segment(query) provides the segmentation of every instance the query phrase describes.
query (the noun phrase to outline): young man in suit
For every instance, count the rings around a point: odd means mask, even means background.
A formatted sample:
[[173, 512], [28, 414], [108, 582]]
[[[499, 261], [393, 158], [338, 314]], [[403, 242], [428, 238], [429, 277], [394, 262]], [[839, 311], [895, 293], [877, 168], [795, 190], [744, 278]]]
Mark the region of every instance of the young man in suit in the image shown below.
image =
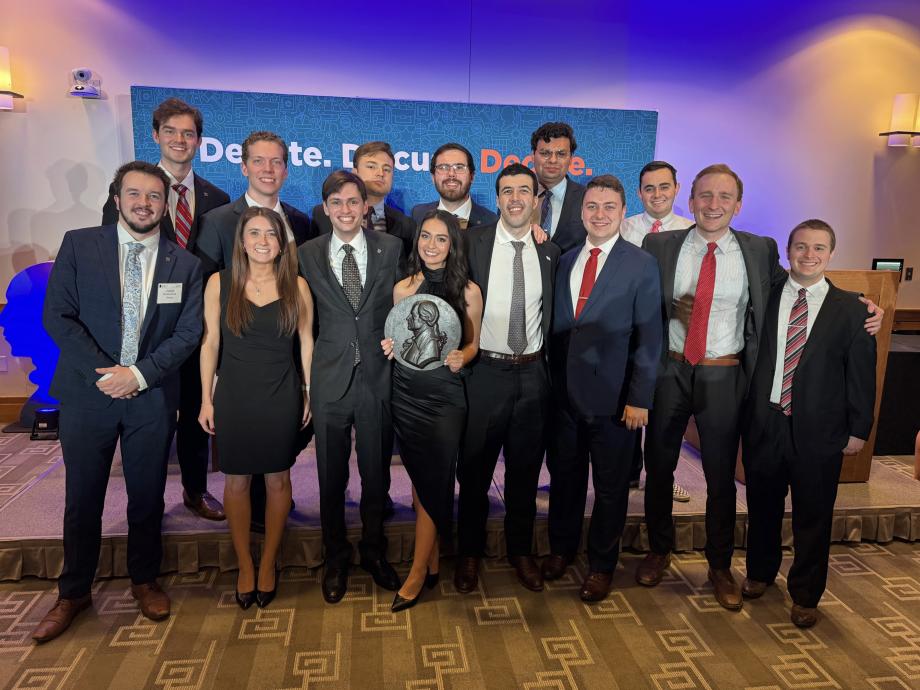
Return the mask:
[[[625, 219], [620, 227], [620, 237], [640, 248], [646, 234], [689, 228], [694, 224], [693, 220], [676, 215], [673, 211], [673, 206], [680, 187], [676, 179], [676, 169], [669, 163], [662, 161], [651, 161], [640, 170], [638, 195], [643, 206], [644, 212]], [[641, 431], [637, 433], [630, 483], [631, 487], [638, 489], [642, 465]], [[672, 499], [679, 502], [688, 502], [691, 496], [686, 490], [675, 482], [672, 489]]]
[[470, 190], [475, 174], [475, 163], [472, 153], [459, 143], [447, 143], [439, 147], [433, 154], [430, 167], [433, 184], [439, 195], [439, 200], [417, 205], [412, 209], [411, 215], [416, 225], [420, 223], [425, 214], [436, 209], [444, 210], [457, 216], [460, 222], [461, 228], [465, 229], [498, 221], [496, 214], [474, 202], [470, 194]]
[[359, 545], [362, 566], [380, 587], [396, 592], [402, 583], [387, 560], [383, 524], [385, 499], [384, 462], [393, 448], [389, 404], [391, 388], [391, 367], [380, 347], [386, 318], [393, 305], [393, 291], [401, 261], [402, 245], [395, 237], [362, 227], [367, 209], [367, 195], [363, 179], [347, 171], [335, 171], [325, 180], [322, 191], [324, 212], [332, 224], [332, 231], [304, 244], [299, 251], [300, 268], [310, 287], [315, 304], [318, 326], [312, 364], [311, 393], [320, 491], [320, 508], [326, 564], [322, 585], [323, 596], [328, 603], [338, 603], [347, 591], [348, 569], [353, 549], [346, 536], [344, 505], [353, 428], [355, 433], [358, 465], [362, 487], [361, 498], [362, 536]]
[[[363, 144], [356, 149], [353, 157], [354, 173], [364, 182], [367, 193], [367, 209], [365, 217], [362, 221], [364, 227], [396, 237], [402, 242], [404, 256], [408, 257], [411, 253], [415, 234], [415, 224], [413, 220], [394, 207], [384, 203], [392, 188], [395, 159], [390, 143], [380, 141], [371, 141]], [[332, 232], [332, 224], [323, 204], [319, 204], [313, 208], [313, 226], [315, 235]]]
[[589, 181], [583, 198], [582, 219], [587, 232], [587, 243], [562, 255], [556, 277], [550, 357], [554, 396], [548, 459], [551, 481], [548, 523], [551, 553], [541, 566], [544, 579], [559, 579], [578, 551], [585, 508], [590, 460], [595, 496], [588, 538], [589, 569], [580, 592], [581, 600], [592, 602], [603, 600], [609, 592], [619, 552], [619, 541], [626, 519], [632, 453], [637, 431], [647, 424], [661, 347], [660, 290], [657, 264], [653, 258], [618, 235], [625, 212], [625, 191], [620, 181], [612, 175], [602, 175]]
[[532, 218], [533, 222], [541, 227], [564, 252], [583, 244], [587, 233], [581, 219], [582, 199], [585, 187], [568, 177], [568, 169], [577, 146], [573, 129], [569, 124], [561, 122], [549, 122], [540, 126], [531, 136], [531, 145], [534, 171], [539, 181], [538, 206]]
[[537, 244], [531, 234], [531, 216], [537, 205], [537, 178], [528, 167], [514, 163], [500, 172], [496, 182], [497, 202], [501, 214], [497, 222], [468, 230], [464, 234], [470, 268], [470, 277], [482, 290], [484, 306], [479, 356], [469, 369], [467, 379], [468, 421], [458, 466], [459, 496], [458, 529], [459, 551], [454, 580], [457, 590], [466, 593], [477, 588], [479, 563], [484, 555], [489, 502], [488, 493], [500, 451], [505, 461], [505, 533], [508, 557], [522, 585], [536, 592], [543, 589], [543, 579], [533, 555], [533, 534], [539, 473], [544, 456], [550, 394], [546, 354], [553, 299], [553, 279], [560, 252], [553, 242]]
[[202, 275], [199, 260], [166, 238], [158, 228], [167, 203], [169, 179], [159, 167], [138, 160], [120, 167], [114, 181], [119, 218], [117, 224], [66, 232], [48, 283], [42, 323], [61, 351], [50, 392], [61, 401], [60, 432], [65, 469], [64, 566], [59, 581], [59, 599], [33, 632], [33, 639], [42, 643], [62, 634], [81, 611], [91, 606], [91, 590], [101, 547], [100, 525], [116, 443], [120, 443], [122, 464], [128, 498], [128, 537], [127, 566], [132, 581], [131, 592], [146, 617], [159, 621], [170, 614], [170, 600], [156, 582], [162, 556], [161, 532], [168, 453], [175, 427], [179, 393], [179, 367], [197, 346], [202, 332]]
[[[170, 179], [167, 209], [159, 226], [165, 237], [197, 256], [200, 219], [206, 212], [229, 202], [228, 195], [194, 172], [191, 165], [199, 147], [203, 128], [203, 119], [199, 110], [176, 98], [169, 98], [153, 111], [153, 138], [160, 148], [160, 166]], [[196, 348], [180, 369], [180, 392], [179, 415], [176, 431], [176, 450], [181, 473], [184, 505], [204, 519], [224, 520], [222, 504], [207, 491], [207, 480], [209, 439], [197, 421], [201, 403], [201, 391], [198, 350]], [[102, 225], [117, 224], [118, 216], [114, 186], [110, 186], [108, 198], [103, 208]]]
[[[645, 586], [657, 586], [668, 566], [675, 541], [672, 508], [673, 475], [689, 417], [693, 414], [700, 437], [702, 464], [707, 485], [705, 553], [709, 564], [709, 576], [718, 603], [729, 610], [741, 610], [742, 592], [730, 569], [734, 543], [736, 508], [735, 466], [740, 435], [740, 411], [747, 394], [764, 328], [765, 315], [772, 288], [785, 282], [787, 275], [778, 262], [778, 249], [773, 239], [731, 229], [731, 220], [741, 209], [743, 187], [740, 177], [725, 164], [714, 164], [697, 173], [691, 188], [690, 207], [696, 222], [690, 229], [645, 235], [642, 247], [658, 260], [660, 270], [664, 343], [646, 441], [645, 515], [651, 551], [637, 568], [636, 581]], [[871, 334], [879, 331], [882, 310], [869, 302], [870, 312], [877, 312], [864, 324]]]
[[268, 131], [251, 132], [242, 145], [241, 173], [248, 179], [248, 190], [236, 200], [209, 212], [202, 218], [199, 245], [199, 251], [206, 276], [231, 266], [236, 227], [240, 216], [248, 207], [258, 206], [274, 209], [285, 222], [288, 242], [298, 246], [315, 236], [308, 215], [280, 200], [280, 193], [288, 174], [288, 148], [284, 140], [276, 134]]
[[787, 245], [789, 279], [774, 288], [767, 309], [758, 360], [753, 374], [743, 437], [743, 454], [749, 511], [747, 575], [741, 590], [746, 598], [759, 598], [774, 581], [782, 559], [781, 532], [786, 492], [791, 489], [794, 559], [786, 580], [792, 600], [791, 621], [800, 628], [812, 627], [817, 620], [817, 607], [826, 585], [833, 513], [843, 456], [860, 452], [872, 428], [875, 398], [876, 342], [864, 329], [865, 308], [854, 294], [838, 289], [823, 276], [837, 244], [834, 231], [825, 221], [815, 219], [802, 222], [791, 231]]

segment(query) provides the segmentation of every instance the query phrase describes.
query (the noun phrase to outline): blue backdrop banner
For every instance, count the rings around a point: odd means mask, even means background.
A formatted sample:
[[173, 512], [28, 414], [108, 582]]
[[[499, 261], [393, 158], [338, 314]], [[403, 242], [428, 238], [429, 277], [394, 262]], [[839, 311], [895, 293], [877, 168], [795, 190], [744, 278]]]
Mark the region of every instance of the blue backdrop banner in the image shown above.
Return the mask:
[[429, 172], [431, 153], [444, 143], [455, 140], [473, 152], [477, 170], [472, 189], [474, 201], [494, 210], [496, 173], [508, 163], [523, 162], [531, 168], [530, 134], [545, 121], [565, 121], [573, 126], [578, 143], [569, 174], [580, 183], [603, 172], [618, 175], [626, 187], [628, 215], [642, 211], [636, 193], [640, 168], [654, 157], [658, 114], [654, 111], [499, 105], [292, 95], [133, 86], [131, 92], [135, 154], [139, 160], [158, 161], [160, 152], [151, 135], [153, 109], [166, 98], [176, 96], [200, 109], [205, 122], [202, 143], [194, 166], [197, 172], [235, 198], [246, 190], [246, 181], [239, 169], [242, 142], [252, 130], [270, 130], [280, 135], [289, 146], [289, 176], [281, 195], [283, 200], [308, 213], [321, 199], [320, 188], [327, 175], [338, 168], [352, 168], [352, 154], [359, 144], [380, 139], [390, 143], [396, 155], [393, 190], [387, 201], [407, 213], [416, 204], [437, 199]]

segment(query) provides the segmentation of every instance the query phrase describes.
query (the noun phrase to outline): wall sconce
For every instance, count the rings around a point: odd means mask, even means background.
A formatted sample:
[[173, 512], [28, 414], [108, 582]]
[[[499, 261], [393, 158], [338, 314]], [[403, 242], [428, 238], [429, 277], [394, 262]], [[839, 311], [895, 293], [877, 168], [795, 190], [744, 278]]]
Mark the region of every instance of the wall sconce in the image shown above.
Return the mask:
[[894, 96], [889, 131], [880, 133], [880, 136], [888, 136], [888, 147], [905, 147], [912, 144], [916, 147], [920, 147], [920, 107], [920, 94], [911, 93], [909, 94], [898, 94]]
[[0, 47], [0, 110], [13, 110], [13, 98], [24, 98], [21, 94], [11, 91], [12, 85], [9, 56], [9, 50], [4, 47]]

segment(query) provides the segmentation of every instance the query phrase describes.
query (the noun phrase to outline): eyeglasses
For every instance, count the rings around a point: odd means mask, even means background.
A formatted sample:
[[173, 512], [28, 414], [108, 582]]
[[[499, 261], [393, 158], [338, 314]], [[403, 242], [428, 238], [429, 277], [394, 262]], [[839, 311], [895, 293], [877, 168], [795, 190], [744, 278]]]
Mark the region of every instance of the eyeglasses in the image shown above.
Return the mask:
[[466, 172], [470, 167], [464, 163], [459, 163], [449, 164], [443, 163], [435, 165], [435, 170], [443, 174], [446, 174], [450, 172], [459, 173]]
[[559, 150], [544, 149], [540, 149], [535, 152], [542, 158], [548, 159], [556, 158], [561, 160], [570, 156], [571, 152], [568, 150], [557, 149]]

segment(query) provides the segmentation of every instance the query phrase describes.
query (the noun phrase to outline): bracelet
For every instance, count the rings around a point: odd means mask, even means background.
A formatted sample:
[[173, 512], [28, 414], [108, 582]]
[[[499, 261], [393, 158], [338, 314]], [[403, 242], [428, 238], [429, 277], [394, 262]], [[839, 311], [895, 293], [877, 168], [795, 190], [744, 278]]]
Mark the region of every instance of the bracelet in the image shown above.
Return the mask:
[[302, 390], [309, 394], [310, 390], [310, 384], [303, 384], [302, 386]]

